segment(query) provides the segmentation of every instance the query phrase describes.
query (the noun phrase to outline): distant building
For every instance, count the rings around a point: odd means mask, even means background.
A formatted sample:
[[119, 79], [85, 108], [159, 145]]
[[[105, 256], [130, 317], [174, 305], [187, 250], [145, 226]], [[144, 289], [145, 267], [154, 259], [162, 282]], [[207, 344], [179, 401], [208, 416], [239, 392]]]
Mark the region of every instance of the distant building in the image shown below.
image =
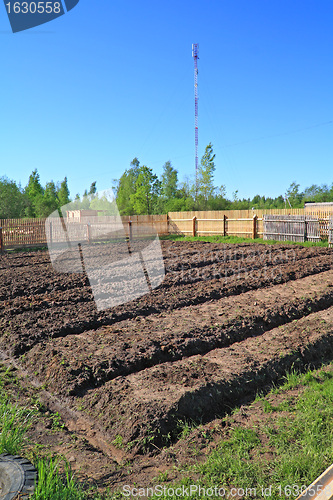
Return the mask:
[[328, 212], [333, 213], [333, 202], [316, 202], [308, 201], [304, 203], [304, 208], [306, 213], [315, 211], [318, 212]]
[[98, 212], [100, 212], [101, 211], [86, 209], [88, 210], [77, 210], [67, 211], [67, 221], [70, 222], [84, 222], [85, 218], [90, 218], [96, 216], [98, 216]]

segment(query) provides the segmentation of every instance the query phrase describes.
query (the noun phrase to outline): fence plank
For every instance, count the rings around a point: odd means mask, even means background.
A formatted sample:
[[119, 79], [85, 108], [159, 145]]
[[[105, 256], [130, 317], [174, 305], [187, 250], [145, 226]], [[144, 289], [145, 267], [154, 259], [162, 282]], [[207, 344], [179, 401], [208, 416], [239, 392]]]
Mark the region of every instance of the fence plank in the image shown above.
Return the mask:
[[[66, 223], [70, 228], [71, 238], [78, 242], [89, 241], [99, 241], [112, 238], [123, 237], [129, 233], [129, 228], [128, 221], [132, 219], [133, 227], [133, 238], [142, 235], [148, 236], [157, 234], [168, 234], [168, 215], [163, 215], [135, 216], [118, 217], [114, 216], [98, 216], [82, 217], [80, 223], [78, 219], [67, 219]], [[66, 241], [66, 234], [64, 231], [64, 221], [55, 217], [48, 225], [46, 230], [45, 223], [46, 219], [5, 219], [1, 220], [2, 233], [2, 248], [6, 249], [47, 245], [47, 240], [46, 233], [48, 231], [49, 241], [58, 242]]]
[[303, 242], [308, 241], [314, 242], [328, 238], [328, 219], [325, 219], [307, 215], [290, 215], [286, 216], [282, 215], [264, 215], [264, 239], [271, 239], [281, 241], [286, 241], [286, 240]]
[[[100, 216], [82, 217], [81, 223], [67, 219], [66, 223], [71, 226], [71, 237], [80, 241], [95, 241], [130, 236], [130, 226], [133, 239], [143, 234], [149, 236], [156, 234], [185, 234], [208, 235], [220, 234], [225, 236], [232, 235], [252, 238], [259, 237], [266, 239], [301, 241], [319, 241], [327, 238], [333, 246], [332, 212], [326, 211], [309, 212], [302, 209], [291, 209], [283, 210], [273, 209], [271, 210], [251, 210], [172, 212], [162, 215], [136, 216]], [[2, 249], [23, 247], [47, 245], [45, 219], [2, 219], [0, 223], [2, 230]], [[53, 241], [65, 241], [66, 237], [61, 220], [55, 219], [47, 229], [49, 237]], [[90, 221], [89, 236], [87, 226]]]

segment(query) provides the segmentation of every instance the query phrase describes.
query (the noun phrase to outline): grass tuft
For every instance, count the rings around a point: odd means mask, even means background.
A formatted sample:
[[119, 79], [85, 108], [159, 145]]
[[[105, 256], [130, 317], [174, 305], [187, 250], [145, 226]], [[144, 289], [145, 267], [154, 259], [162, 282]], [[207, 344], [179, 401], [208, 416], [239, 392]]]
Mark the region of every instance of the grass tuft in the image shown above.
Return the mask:
[[8, 453], [14, 455], [18, 454], [22, 448], [25, 440], [25, 436], [27, 431], [31, 425], [32, 421], [33, 412], [27, 409], [11, 404], [7, 395], [4, 389], [4, 385], [8, 377], [11, 376], [10, 370], [1, 373], [0, 386], [0, 453]]
[[[75, 480], [69, 464], [65, 461], [59, 458], [51, 458], [46, 459], [46, 458], [36, 460], [35, 463], [38, 473], [38, 482], [34, 493], [30, 500], [83, 500], [87, 498], [87, 495]], [[61, 473], [60, 468], [62, 464], [63, 470]]]

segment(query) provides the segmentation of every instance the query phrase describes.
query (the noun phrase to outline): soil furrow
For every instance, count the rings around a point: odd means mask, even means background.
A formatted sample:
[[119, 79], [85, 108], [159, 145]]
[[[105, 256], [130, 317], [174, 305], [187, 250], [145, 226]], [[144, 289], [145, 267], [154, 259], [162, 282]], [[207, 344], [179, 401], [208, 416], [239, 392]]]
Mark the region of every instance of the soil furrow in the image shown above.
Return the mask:
[[[170, 257], [165, 257], [166, 277], [159, 289], [193, 284], [203, 280], [222, 278], [248, 273], [250, 269], [256, 269], [267, 268], [314, 258], [318, 259], [326, 255], [332, 260], [330, 252], [325, 248], [279, 247], [264, 247], [257, 245], [248, 245], [243, 252], [225, 245], [215, 246], [210, 250], [209, 245], [202, 243], [204, 249], [199, 249], [194, 253], [195, 259], [189, 262], [182, 258], [182, 254], [177, 246]], [[18, 297], [34, 296], [49, 291], [81, 288], [85, 286], [89, 287], [89, 280], [83, 274], [60, 274], [54, 271], [49, 260], [45, 262], [45, 266], [39, 273], [31, 275], [30, 269], [18, 269], [14, 262], [18, 259], [12, 255], [2, 257], [7, 261], [8, 269], [2, 271], [2, 281], [0, 285], [0, 300], [12, 300]], [[164, 245], [168, 242], [162, 242], [164, 255], [171, 251]], [[39, 253], [40, 258], [46, 259], [47, 253]], [[203, 267], [207, 268], [206, 273], [201, 272]], [[212, 255], [207, 261], [202, 258]], [[34, 267], [37, 263], [36, 257], [33, 262]], [[9, 266], [12, 259], [12, 267]]]
[[315, 366], [333, 357], [333, 307], [327, 310], [318, 312], [287, 325], [281, 326], [265, 333], [261, 337], [250, 338], [223, 349], [216, 349], [205, 355], [197, 355], [192, 358], [156, 366], [134, 374], [107, 382], [103, 387], [89, 391], [81, 401], [85, 409], [115, 438], [120, 434], [124, 443], [137, 447], [147, 446], [151, 441], [158, 447], [170, 440], [179, 420], [190, 419], [204, 422], [233, 409], [244, 397], [254, 397], [256, 393], [269, 384], [276, 383], [292, 368], [301, 368], [307, 365]]
[[[308, 248], [278, 245], [268, 246], [253, 244], [231, 245], [190, 242], [163, 241], [162, 247], [166, 269], [165, 281], [151, 293], [108, 310], [97, 312], [88, 278], [85, 274], [61, 274], [52, 268], [47, 252], [0, 256], [0, 348], [22, 372], [26, 385], [32, 384], [51, 412], [58, 412], [63, 417], [70, 441], [72, 432], [103, 458], [103, 466], [112, 458], [120, 463], [142, 450], [170, 444], [178, 435], [178, 422], [187, 419], [204, 422], [224, 413], [274, 382], [278, 382], [290, 369], [319, 364], [333, 358], [333, 281], [332, 250], [325, 248]], [[106, 244], [94, 248], [101, 263], [108, 262], [108, 256], [104, 252]], [[120, 245], [113, 255], [113, 260], [120, 259], [121, 249]], [[60, 453], [62, 446], [58, 441], [53, 451]], [[119, 285], [123, 269], [116, 276]], [[85, 448], [84, 457], [89, 456], [89, 448]], [[87, 258], [94, 258], [93, 251]]]
[[[166, 290], [160, 287], [144, 297], [140, 299], [116, 308], [98, 313], [93, 301], [89, 301], [88, 294], [81, 287], [80, 298], [83, 294], [87, 298], [83, 300], [68, 299], [66, 304], [66, 294], [59, 296], [58, 304], [52, 304], [51, 311], [44, 305], [40, 311], [38, 306], [19, 314], [16, 308], [4, 308], [4, 315], [0, 320], [0, 328], [7, 334], [0, 340], [4, 349], [6, 345], [6, 338], [10, 335], [10, 353], [16, 356], [27, 351], [44, 338], [53, 337], [62, 337], [117, 323], [126, 319], [133, 319], [139, 315], [146, 316], [158, 313], [164, 310], [181, 309], [191, 304], [196, 305], [231, 295], [237, 295], [252, 290], [269, 286], [273, 283], [283, 283], [323, 272], [331, 268], [331, 252], [318, 258], [314, 256], [306, 260], [306, 266], [304, 261], [275, 266], [276, 272], [263, 267], [256, 272], [246, 273], [237, 272], [233, 276], [222, 279], [213, 279], [207, 280], [202, 276], [201, 282]], [[45, 303], [50, 302], [45, 295]]]
[[117, 448], [111, 444], [111, 437], [90, 418], [74, 408], [70, 408], [72, 402], [63, 398], [58, 398], [53, 394], [42, 388], [40, 383], [32, 374], [25, 371], [16, 359], [7, 356], [0, 352], [0, 360], [2, 365], [9, 369], [15, 368], [16, 372], [16, 376], [20, 377], [21, 384], [25, 388], [35, 388], [39, 389], [39, 401], [47, 408], [49, 412], [60, 415], [65, 424], [66, 430], [75, 434], [76, 438], [81, 437], [83, 438], [100, 453], [101, 452], [106, 456], [110, 458], [117, 463], [121, 464], [126, 456], [125, 452]]
[[[333, 270], [283, 285], [277, 285], [264, 290], [251, 291], [236, 297], [228, 297], [215, 302], [172, 311], [168, 314], [153, 315], [135, 322], [126, 320], [116, 325], [77, 335], [69, 335], [64, 338], [51, 339], [35, 346], [24, 356], [25, 362], [31, 371], [37, 374], [56, 392], [82, 396], [87, 389], [97, 387], [118, 376], [125, 375], [159, 364], [205, 353], [219, 347], [225, 347], [251, 336], [257, 336], [276, 327], [308, 315], [313, 312], [326, 309], [333, 305]], [[76, 353], [74, 362], [72, 355]]]

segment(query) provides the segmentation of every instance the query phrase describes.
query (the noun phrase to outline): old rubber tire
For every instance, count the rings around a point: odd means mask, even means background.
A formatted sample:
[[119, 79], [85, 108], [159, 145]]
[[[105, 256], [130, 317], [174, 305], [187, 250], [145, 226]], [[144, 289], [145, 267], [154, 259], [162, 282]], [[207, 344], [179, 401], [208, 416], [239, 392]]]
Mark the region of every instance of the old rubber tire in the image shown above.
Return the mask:
[[0, 500], [28, 499], [34, 491], [35, 485], [37, 478], [37, 472], [31, 463], [22, 457], [9, 455], [10, 454], [2, 454], [0, 457]]

